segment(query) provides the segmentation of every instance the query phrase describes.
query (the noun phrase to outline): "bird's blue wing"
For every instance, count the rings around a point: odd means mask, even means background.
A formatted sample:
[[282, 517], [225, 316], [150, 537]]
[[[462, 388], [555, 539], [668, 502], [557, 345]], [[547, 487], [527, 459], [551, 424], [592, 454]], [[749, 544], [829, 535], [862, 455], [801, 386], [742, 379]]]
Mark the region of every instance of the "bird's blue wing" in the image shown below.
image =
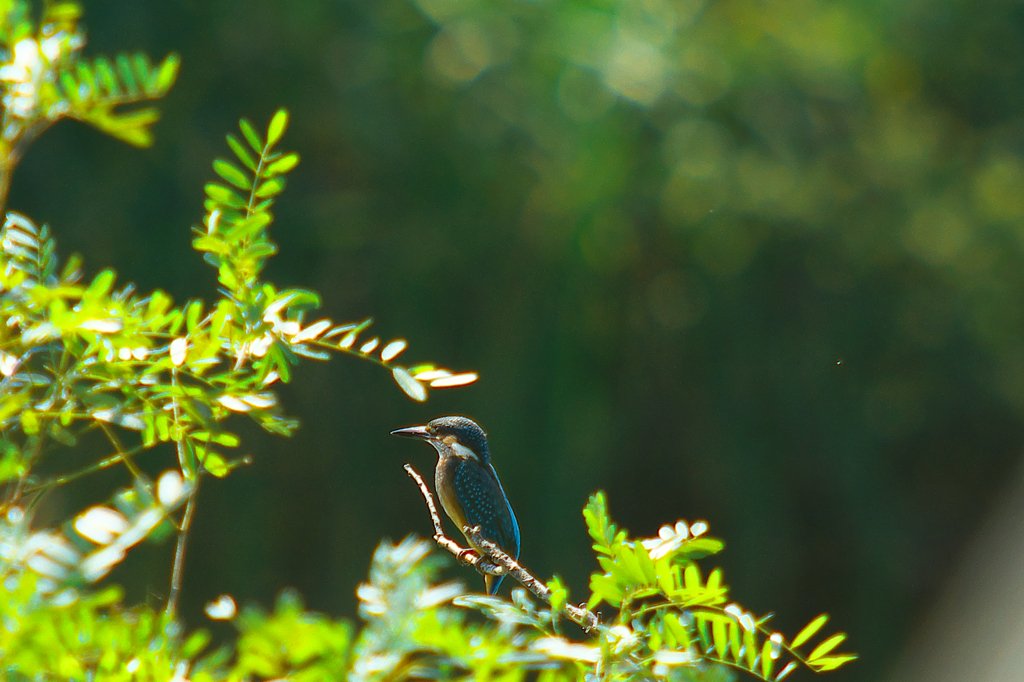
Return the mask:
[[455, 472], [452, 483], [469, 526], [480, 526], [483, 537], [493, 542], [514, 559], [518, 559], [520, 547], [518, 523], [498, 480], [496, 475], [490, 466], [467, 461], [460, 463]]

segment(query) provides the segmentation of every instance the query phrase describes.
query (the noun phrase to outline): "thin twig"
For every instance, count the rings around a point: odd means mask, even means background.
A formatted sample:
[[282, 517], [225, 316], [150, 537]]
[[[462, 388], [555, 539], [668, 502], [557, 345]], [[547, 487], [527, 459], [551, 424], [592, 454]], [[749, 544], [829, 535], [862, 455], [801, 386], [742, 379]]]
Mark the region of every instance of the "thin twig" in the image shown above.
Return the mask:
[[[535, 595], [550, 605], [552, 591], [494, 543], [482, 536], [478, 525], [465, 530], [472, 542], [485, 550], [493, 561], [507, 570], [510, 576], [518, 581]], [[588, 632], [599, 624], [598, 616], [584, 607], [566, 603], [564, 607], [570, 618]]]
[[434, 526], [434, 533], [433, 538], [436, 543], [454, 555], [459, 562], [474, 569], [483, 574], [503, 576], [508, 572], [502, 567], [483, 558], [474, 550], [470, 548], [464, 548], [446, 536], [432, 494], [421, 476], [409, 463], [403, 466], [407, 473], [416, 481], [425, 500]]
[[[531, 574], [520, 564], [492, 542], [481, 536], [479, 525], [462, 529], [472, 542], [485, 551], [488, 556], [482, 557], [476, 550], [463, 548], [444, 534], [443, 526], [431, 493], [423, 479], [410, 464], [405, 464], [404, 469], [417, 483], [427, 505], [435, 530], [433, 538], [437, 544], [451, 553], [462, 563], [472, 567], [482, 574], [511, 576], [537, 597], [550, 605], [551, 601], [551, 590]], [[600, 621], [597, 615], [582, 606], [564, 604], [564, 610], [570, 618], [588, 632], [598, 626]]]
[[190, 492], [180, 527], [178, 531], [170, 588], [166, 610], [167, 615], [173, 619], [176, 615], [176, 608], [182, 585], [184, 560], [188, 534], [192, 519], [201, 476], [196, 476]]
[[[197, 470], [178, 532], [166, 613], [171, 618], [176, 617], [176, 606], [181, 590], [184, 562], [188, 533], [190, 528], [201, 476]], [[182, 437], [177, 440], [177, 452], [180, 464], [184, 473], [190, 470], [186, 465], [187, 457], [185, 439]], [[177, 400], [172, 400], [174, 425], [178, 425], [180, 417], [179, 405]], [[177, 384], [178, 375], [176, 369], [172, 371], [172, 382]]]
[[78, 471], [55, 478], [41, 484], [26, 488], [23, 492], [29, 494], [55, 487], [77, 479], [81, 477], [101, 470], [124, 461], [124, 454], [132, 456], [139, 454], [147, 449], [144, 445], [140, 445], [133, 448], [125, 450], [121, 453], [117, 453], [109, 456], [100, 461], [86, 467]]
[[148, 479], [135, 464], [130, 455], [128, 450], [126, 450], [112, 428], [104, 422], [100, 421], [99, 426], [113, 446], [118, 456], [123, 462], [135, 479], [148, 483]]

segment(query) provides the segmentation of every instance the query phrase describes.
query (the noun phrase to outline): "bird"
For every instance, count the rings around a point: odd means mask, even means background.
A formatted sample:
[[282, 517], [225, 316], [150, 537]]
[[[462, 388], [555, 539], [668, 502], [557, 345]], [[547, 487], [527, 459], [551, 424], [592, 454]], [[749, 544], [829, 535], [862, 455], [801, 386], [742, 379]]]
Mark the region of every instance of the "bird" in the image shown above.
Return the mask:
[[[405, 427], [392, 431], [391, 435], [425, 440], [435, 448], [439, 456], [435, 469], [435, 489], [446, 513], [464, 535], [469, 545], [484, 557], [488, 556], [466, 533], [466, 529], [479, 525], [481, 536], [495, 544], [513, 559], [518, 560], [520, 549], [520, 533], [517, 520], [491, 461], [485, 432], [474, 420], [463, 416], [446, 416], [434, 419], [422, 426]], [[484, 574], [486, 594], [494, 595], [504, 577]]]

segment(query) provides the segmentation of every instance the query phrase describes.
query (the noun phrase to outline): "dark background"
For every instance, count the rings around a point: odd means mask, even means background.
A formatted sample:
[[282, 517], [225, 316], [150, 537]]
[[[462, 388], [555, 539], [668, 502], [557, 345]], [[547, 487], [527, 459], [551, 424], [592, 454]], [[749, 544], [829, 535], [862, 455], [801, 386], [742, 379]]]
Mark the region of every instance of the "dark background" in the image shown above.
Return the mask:
[[[614, 518], [636, 535], [654, 535], [661, 523], [702, 519], [729, 545], [720, 560], [736, 600], [758, 613], [770, 611], [789, 635], [824, 610], [863, 658], [829, 679], [870, 680], [887, 670], [929, 609], [957, 557], [1016, 470], [1024, 429], [1024, 266], [1023, 6], [1013, 1], [630, 0], [539, 2], [436, 0], [86, 2], [87, 56], [127, 49], [183, 56], [180, 79], [163, 102], [153, 150], [137, 151], [76, 123], [62, 123], [35, 143], [15, 177], [9, 206], [53, 227], [62, 253], [82, 252], [89, 274], [109, 265], [143, 291], [162, 287], [179, 300], [215, 297], [216, 275], [189, 246], [214, 157], [229, 155], [223, 137], [243, 115], [263, 128], [276, 107], [289, 108], [293, 122], [283, 145], [303, 157], [278, 205], [272, 234], [282, 248], [266, 274], [276, 285], [309, 287], [323, 294], [323, 313], [340, 322], [375, 316], [377, 335], [409, 339], [407, 357], [482, 374], [476, 386], [434, 392], [424, 406], [409, 401], [381, 369], [350, 357], [304, 364], [283, 392], [285, 405], [304, 425], [293, 439], [270, 437], [238, 419], [253, 465], [203, 487], [187, 563], [183, 611], [191, 626], [203, 626], [202, 605], [223, 592], [269, 605], [282, 586], [297, 586], [316, 610], [354, 616], [354, 591], [380, 538], [429, 533], [429, 519], [402, 462], [429, 473], [435, 459], [428, 446], [391, 439], [388, 430], [452, 413], [470, 414], [488, 430], [497, 468], [521, 523], [524, 563], [542, 577], [558, 572], [581, 600], [593, 562], [580, 511], [591, 491], [606, 489]], [[165, 598], [171, 546], [139, 551], [116, 576], [138, 600]]]

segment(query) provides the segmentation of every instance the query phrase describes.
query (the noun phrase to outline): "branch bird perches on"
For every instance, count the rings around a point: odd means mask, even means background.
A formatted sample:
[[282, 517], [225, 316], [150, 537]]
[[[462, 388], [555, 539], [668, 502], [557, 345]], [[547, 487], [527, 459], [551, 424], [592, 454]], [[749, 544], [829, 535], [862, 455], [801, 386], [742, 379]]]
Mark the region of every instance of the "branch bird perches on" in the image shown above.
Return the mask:
[[[483, 556], [474, 549], [462, 547], [445, 534], [432, 494], [420, 474], [409, 464], [405, 464], [404, 469], [417, 484], [423, 496], [432, 520], [434, 528], [433, 540], [441, 547], [449, 552], [462, 564], [473, 568], [480, 573], [498, 576], [509, 575], [538, 598], [551, 605], [551, 591], [546, 585], [531, 574], [520, 564], [493, 543], [482, 537], [479, 526], [462, 529], [476, 546], [480, 546], [489, 556]], [[601, 624], [598, 616], [584, 607], [566, 603], [564, 607], [565, 614], [585, 631], [589, 632]]]

